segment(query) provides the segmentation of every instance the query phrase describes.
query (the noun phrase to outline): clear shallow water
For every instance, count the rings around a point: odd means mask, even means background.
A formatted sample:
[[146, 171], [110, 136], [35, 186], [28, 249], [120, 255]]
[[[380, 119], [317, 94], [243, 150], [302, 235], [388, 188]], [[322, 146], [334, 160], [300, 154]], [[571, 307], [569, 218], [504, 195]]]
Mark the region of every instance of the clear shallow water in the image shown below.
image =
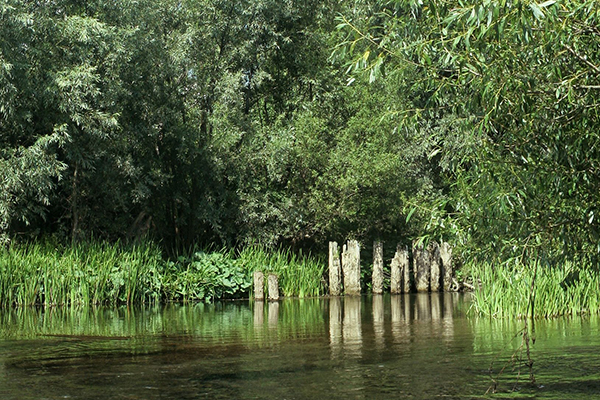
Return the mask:
[[498, 380], [498, 393], [487, 397], [508, 398], [588, 399], [600, 396], [600, 324], [597, 317], [560, 319], [536, 322], [536, 343], [532, 348], [537, 384], [527, 384], [528, 369], [523, 368], [520, 380], [510, 366], [511, 357], [522, 341], [517, 334], [523, 322], [468, 318], [463, 315], [468, 303], [457, 294], [296, 300], [290, 299], [275, 303], [255, 303], [241, 302], [186, 306], [175, 305], [142, 309], [115, 308], [57, 309], [21, 309], [0, 311], [0, 399], [351, 399], [430, 398], [459, 399], [482, 398], [490, 386], [489, 367], [496, 377], [503, 366], [509, 366]]

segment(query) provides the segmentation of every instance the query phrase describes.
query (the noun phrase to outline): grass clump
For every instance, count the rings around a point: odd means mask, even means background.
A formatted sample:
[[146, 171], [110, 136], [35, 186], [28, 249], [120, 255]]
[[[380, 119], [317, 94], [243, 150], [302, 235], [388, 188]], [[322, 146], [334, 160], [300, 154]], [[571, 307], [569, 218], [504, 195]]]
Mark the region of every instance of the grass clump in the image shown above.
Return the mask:
[[279, 280], [280, 290], [284, 296], [309, 297], [319, 296], [325, 294], [325, 284], [323, 277], [326, 263], [321, 259], [300, 253], [296, 254], [288, 250], [284, 250], [268, 251], [262, 247], [254, 246], [246, 248], [240, 252], [238, 259], [250, 276], [255, 271], [261, 271], [265, 273], [273, 273], [279, 276]]
[[172, 260], [165, 260], [159, 247], [151, 242], [135, 245], [99, 243], [83, 243], [72, 246], [38, 243], [14, 244], [7, 248], [0, 249], [0, 306], [60, 305], [131, 304], [156, 303], [160, 301], [212, 301], [216, 299], [245, 297], [250, 294], [253, 271], [258, 270], [276, 273], [279, 277], [281, 291], [286, 296], [308, 297], [324, 294], [324, 287], [322, 279], [325, 265], [321, 260], [285, 251], [268, 252], [263, 249], [252, 247], [240, 252], [237, 257], [233, 251], [219, 251], [213, 252], [195, 251]]
[[161, 281], [160, 277], [161, 253], [158, 247], [150, 243], [141, 245], [129, 246], [118, 243], [114, 245], [89, 243], [68, 247], [46, 243], [16, 245], [0, 250], [0, 306], [15, 305], [71, 305], [113, 303], [144, 303], [157, 301], [160, 297]]
[[521, 264], [514, 265], [485, 263], [468, 265], [467, 269], [475, 284], [475, 287], [471, 309], [475, 314], [496, 317], [521, 317], [530, 316], [546, 318], [567, 315], [574, 315], [600, 312], [600, 271], [589, 264], [565, 262], [557, 266], [548, 265], [539, 261], [535, 261], [525, 265]]

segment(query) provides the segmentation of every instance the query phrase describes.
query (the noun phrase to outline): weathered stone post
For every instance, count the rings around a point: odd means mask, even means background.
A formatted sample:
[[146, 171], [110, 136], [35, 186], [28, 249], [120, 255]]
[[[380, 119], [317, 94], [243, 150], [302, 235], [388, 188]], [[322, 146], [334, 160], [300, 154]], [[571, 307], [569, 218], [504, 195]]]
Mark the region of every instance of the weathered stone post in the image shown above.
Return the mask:
[[259, 271], [255, 271], [253, 274], [254, 297], [254, 300], [259, 301], [265, 300], [264, 299], [264, 276], [263, 272]]
[[413, 243], [413, 261], [415, 281], [415, 285], [418, 292], [429, 292], [430, 270], [429, 257], [426, 249], [424, 249], [422, 245], [418, 245], [416, 239]]
[[278, 278], [276, 274], [268, 274], [268, 300], [271, 301], [275, 301], [279, 300], [279, 291]]
[[329, 278], [330, 296], [339, 296], [341, 293], [341, 268], [339, 251], [337, 242], [329, 242]]
[[360, 295], [361, 290], [360, 287], [360, 246], [357, 240], [351, 240], [343, 247], [342, 258], [342, 270], [344, 278], [344, 293], [347, 295]]
[[442, 264], [440, 254], [440, 250], [439, 246], [435, 241], [429, 244], [428, 248], [430, 268], [430, 288], [431, 292], [440, 292], [441, 274]]
[[383, 274], [383, 243], [380, 241], [375, 241], [373, 245], [373, 260], [372, 283], [372, 288], [373, 294], [379, 294], [383, 293], [383, 281], [384, 279]]
[[[408, 263], [408, 252], [398, 243], [394, 257], [391, 262], [390, 269], [391, 269], [390, 286], [390, 290], [392, 294], [398, 294], [404, 292], [409, 292]], [[404, 285], [403, 284], [403, 279], [405, 280]]]
[[391, 262], [391, 277], [390, 281], [391, 285], [391, 294], [410, 293], [409, 256], [408, 251], [402, 245], [398, 244], [394, 257]]
[[402, 250], [400, 261], [401, 268], [403, 275], [403, 285], [402, 289], [403, 293], [410, 293], [411, 289], [411, 285], [409, 265], [409, 253], [407, 247]]
[[399, 257], [400, 246], [398, 246], [398, 250], [396, 251], [395, 255], [391, 261], [390, 268], [390, 290], [391, 294], [397, 294], [401, 293], [401, 288], [402, 280], [401, 269], [398, 257]]
[[452, 263], [452, 248], [447, 242], [443, 242], [440, 248], [440, 254], [442, 266], [443, 274], [443, 287], [444, 291], [451, 291], [452, 287], [453, 268]]

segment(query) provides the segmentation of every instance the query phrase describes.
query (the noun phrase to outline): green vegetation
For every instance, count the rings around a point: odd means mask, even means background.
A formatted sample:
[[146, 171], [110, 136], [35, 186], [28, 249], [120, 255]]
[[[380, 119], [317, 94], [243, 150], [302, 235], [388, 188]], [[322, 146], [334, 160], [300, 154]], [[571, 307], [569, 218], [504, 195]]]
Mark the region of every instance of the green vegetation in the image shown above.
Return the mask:
[[600, 200], [597, 195], [599, 158], [598, 70], [600, 63], [600, 35], [597, 28], [600, 17], [596, 3], [592, 1], [479, 1], [377, 1], [373, 7], [342, 16], [339, 28], [348, 35], [336, 52], [341, 55], [352, 54], [354, 62], [349, 68], [357, 73], [367, 72], [374, 78], [382, 77], [385, 64], [385, 80], [395, 79], [402, 81], [407, 103], [396, 107], [397, 123], [404, 129], [418, 127], [421, 137], [434, 143], [430, 156], [441, 170], [439, 176], [445, 180], [443, 195], [436, 200], [430, 196], [421, 204], [414, 202], [418, 214], [429, 221], [430, 234], [445, 234], [455, 236], [463, 248], [465, 258], [500, 258], [505, 261], [524, 254], [531, 259], [561, 256], [567, 259], [584, 255], [597, 258], [600, 240], [599, 221], [595, 218]]
[[383, 119], [397, 99], [397, 89], [386, 84], [348, 86], [339, 64], [330, 63], [330, 52], [337, 39], [335, 16], [345, 8], [336, 1], [281, 2], [272, 0], [247, 0], [234, 3], [220, 0], [154, 1], [90, 1], [82, 5], [65, 0], [49, 3], [2, 0], [0, 6], [0, 151], [0, 235], [4, 244], [50, 236], [63, 243], [94, 239], [127, 241], [147, 237], [161, 243], [175, 257], [192, 247], [237, 248], [260, 243], [269, 248], [289, 248], [322, 251], [329, 239], [385, 237], [419, 233], [416, 227], [407, 227], [403, 210], [406, 198], [435, 188], [435, 172], [426, 156], [427, 151], [412, 133], [398, 130], [395, 120]]
[[159, 249], [153, 245], [134, 246], [91, 244], [80, 244], [74, 247], [55, 246], [48, 244], [15, 245], [0, 251], [0, 305], [70, 305], [112, 303], [137, 303], [154, 302], [159, 300], [161, 291], [161, 254]]
[[[259, 347], [272, 346], [274, 341], [283, 338], [295, 338], [308, 334], [322, 334], [326, 332], [322, 299], [305, 299], [298, 301], [281, 301], [278, 310], [278, 329], [268, 329], [268, 308], [265, 307], [264, 325], [253, 324], [253, 311], [245, 304], [230, 302], [158, 305], [151, 307], [133, 307], [129, 306], [107, 307], [58, 307], [45, 309], [39, 308], [14, 308], [0, 313], [0, 339], [17, 339], [54, 340], [58, 337], [67, 340], [107, 338], [127, 339], [127, 346], [131, 346], [135, 352], [139, 351], [145, 353], [151, 350], [160, 350], [161, 341], [147, 340], [149, 336], [179, 337], [183, 334], [196, 337], [206, 346], [214, 345], [221, 346], [229, 340], [247, 340], [246, 345]], [[105, 346], [117, 350], [125, 344], [122, 340], [100, 343], [101, 348]], [[76, 352], [78, 349], [72, 347], [69, 351]]]
[[[599, 275], [600, 223], [598, 219], [600, 175], [599, 95], [600, 83], [600, 15], [596, 1], [513, 1], [393, 0], [372, 2], [344, 13], [338, 18], [340, 32], [344, 35], [334, 54], [346, 63], [356, 78], [398, 83], [398, 101], [390, 113], [400, 129], [413, 132], [421, 143], [431, 145], [428, 157], [434, 165], [439, 191], [428, 190], [407, 200], [418, 221], [421, 236], [452, 238], [464, 263], [473, 266], [479, 276], [487, 277], [478, 295], [481, 300], [477, 310], [490, 315], [513, 315], [527, 312], [525, 298], [535, 299], [534, 311], [538, 316], [598, 310], [596, 297], [586, 293]], [[572, 289], [560, 290], [563, 274], [574, 269], [580, 272]], [[524, 277], [528, 283], [506, 284], [517, 277]], [[546, 311], [544, 301], [552, 299]]]
[[327, 264], [324, 259], [301, 254], [297, 255], [287, 250], [272, 251], [259, 247], [247, 247], [240, 254], [238, 260], [244, 267], [248, 271], [261, 271], [265, 273], [272, 273], [277, 274], [281, 293], [285, 296], [312, 297], [326, 294], [327, 292], [323, 278]]
[[[470, 266], [478, 260], [514, 274], [513, 260], [546, 260], [543, 265], [567, 267], [580, 261], [596, 272], [600, 261], [600, 102], [600, 13], [594, 0], [563, 1], [495, 0], [464, 2], [456, 0], [287, 1], [271, 0], [129, 0], [73, 2], [69, 0], [46, 2], [0, 0], [0, 207], [0, 245], [49, 240], [77, 249], [84, 242], [128, 243], [155, 241], [172, 261], [163, 265], [160, 290], [147, 280], [155, 276], [140, 266], [123, 267], [123, 280], [75, 290], [87, 295], [36, 292], [40, 285], [18, 281], [32, 267], [9, 265], [20, 298], [10, 302], [95, 302], [95, 290], [109, 292], [114, 301], [142, 300], [154, 295], [173, 300], [230, 296], [247, 290], [247, 267], [234, 262], [231, 254], [186, 254], [186, 248], [225, 248], [257, 256], [256, 267], [273, 268], [280, 275], [285, 293], [309, 296], [321, 293], [320, 262], [301, 261], [300, 250], [321, 255], [329, 240], [357, 239], [367, 244], [377, 237], [391, 243], [406, 243], [415, 238], [445, 240], [455, 244], [455, 258]], [[88, 274], [86, 269], [58, 263], [51, 268], [73, 269]], [[535, 261], [521, 266], [535, 273]]]
[[596, 313], [600, 312], [600, 275], [597, 270], [585, 264], [568, 262], [555, 266], [545, 265], [541, 262], [535, 261], [530, 264], [496, 265], [488, 263], [476, 263], [466, 267], [470, 274], [475, 280], [476, 289], [473, 294], [471, 309], [475, 314], [497, 317], [520, 317], [530, 316], [547, 318], [565, 315], [574, 315]]
[[46, 243], [37, 243], [26, 245], [14, 245], [0, 251], [0, 306], [57, 305], [133, 304], [154, 304], [160, 301], [212, 301], [223, 298], [237, 298], [249, 295], [253, 271], [258, 270], [279, 274], [282, 293], [286, 296], [316, 296], [324, 294], [324, 288], [321, 281], [325, 265], [322, 261], [315, 258], [295, 255], [284, 251], [269, 251], [249, 248], [236, 257], [233, 252], [195, 252], [189, 257], [180, 256], [176, 261], [164, 260], [159, 247], [151, 243], [130, 246], [118, 243], [114, 245], [81, 243], [75, 246], [57, 246]]
[[232, 253], [218, 252], [207, 253], [203, 252], [195, 252], [189, 257], [179, 256], [177, 261], [166, 261], [163, 273], [163, 291], [165, 299], [185, 302], [200, 300], [212, 301], [216, 298], [230, 298], [239, 297], [247, 294], [252, 283], [251, 278], [252, 271], [246, 270], [240, 262], [234, 258]]

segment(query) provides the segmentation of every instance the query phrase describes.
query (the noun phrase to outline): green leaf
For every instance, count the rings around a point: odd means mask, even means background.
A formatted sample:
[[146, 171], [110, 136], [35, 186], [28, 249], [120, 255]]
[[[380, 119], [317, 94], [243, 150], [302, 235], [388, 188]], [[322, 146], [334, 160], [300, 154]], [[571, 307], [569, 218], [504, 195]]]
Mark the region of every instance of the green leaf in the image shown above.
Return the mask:
[[410, 220], [415, 211], [416, 211], [417, 207], [413, 207], [409, 212], [407, 216], [406, 217], [406, 222], [407, 224]]
[[533, 12], [534, 17], [538, 20], [539, 20], [543, 19], [545, 15], [544, 14], [540, 7], [535, 2], [531, 2], [530, 5], [530, 7]]

